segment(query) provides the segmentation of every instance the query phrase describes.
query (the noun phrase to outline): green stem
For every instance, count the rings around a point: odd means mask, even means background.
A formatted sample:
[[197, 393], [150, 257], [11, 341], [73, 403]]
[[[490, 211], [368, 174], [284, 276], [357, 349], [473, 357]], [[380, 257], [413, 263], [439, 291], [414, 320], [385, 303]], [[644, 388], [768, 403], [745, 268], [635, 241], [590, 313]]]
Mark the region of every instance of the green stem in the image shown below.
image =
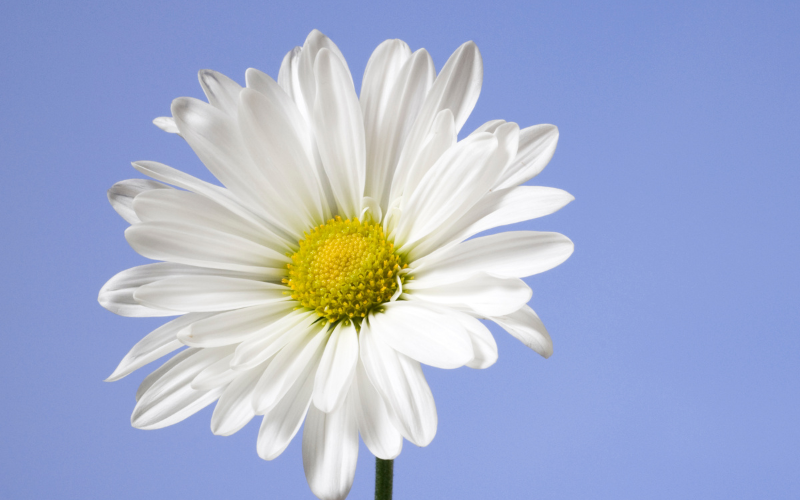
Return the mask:
[[392, 500], [393, 473], [393, 460], [383, 460], [376, 457], [376, 468], [375, 491], [375, 500]]

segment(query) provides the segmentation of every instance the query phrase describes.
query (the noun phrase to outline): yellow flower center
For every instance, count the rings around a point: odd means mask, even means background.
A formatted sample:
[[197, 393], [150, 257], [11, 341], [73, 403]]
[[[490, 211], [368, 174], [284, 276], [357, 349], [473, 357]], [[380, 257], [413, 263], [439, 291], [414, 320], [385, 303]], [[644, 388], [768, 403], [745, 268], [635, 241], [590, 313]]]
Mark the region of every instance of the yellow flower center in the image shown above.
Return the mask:
[[304, 306], [315, 310], [318, 315], [334, 322], [342, 318], [363, 318], [372, 307], [390, 300], [398, 290], [405, 277], [400, 275], [400, 270], [407, 267], [401, 257], [394, 252], [394, 244], [388, 241], [380, 224], [353, 220], [342, 220], [339, 216], [305, 234], [306, 238], [299, 241], [299, 250], [291, 256], [292, 263], [288, 265], [289, 277], [283, 281], [292, 289], [292, 297]]

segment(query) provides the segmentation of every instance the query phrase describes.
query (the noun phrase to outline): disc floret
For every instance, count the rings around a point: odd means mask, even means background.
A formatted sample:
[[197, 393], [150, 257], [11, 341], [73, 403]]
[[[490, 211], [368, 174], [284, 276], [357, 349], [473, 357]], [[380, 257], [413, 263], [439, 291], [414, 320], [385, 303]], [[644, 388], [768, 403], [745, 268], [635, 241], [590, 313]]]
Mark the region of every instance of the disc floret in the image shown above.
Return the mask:
[[299, 250], [291, 256], [292, 263], [288, 264], [289, 276], [283, 281], [292, 289], [291, 296], [305, 307], [315, 310], [319, 316], [327, 318], [330, 323], [343, 318], [363, 318], [372, 308], [393, 298], [406, 279], [402, 270], [408, 267], [400, 255], [395, 253], [393, 243], [386, 238], [382, 226], [378, 223], [346, 219], [338, 216], [304, 234], [306, 238], [299, 241]]

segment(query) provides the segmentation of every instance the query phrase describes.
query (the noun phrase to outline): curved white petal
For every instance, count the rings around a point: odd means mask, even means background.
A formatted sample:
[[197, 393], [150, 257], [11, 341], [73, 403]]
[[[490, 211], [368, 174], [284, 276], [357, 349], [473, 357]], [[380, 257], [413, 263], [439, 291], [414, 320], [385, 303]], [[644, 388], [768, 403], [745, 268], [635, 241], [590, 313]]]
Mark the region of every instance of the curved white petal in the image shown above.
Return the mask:
[[349, 402], [355, 415], [361, 437], [367, 447], [376, 457], [386, 460], [394, 459], [401, 453], [403, 441], [402, 436], [392, 423], [391, 418], [381, 396], [370, 381], [366, 373], [363, 363], [359, 357], [356, 370], [356, 374], [350, 388]]
[[316, 80], [316, 100], [314, 106], [314, 128], [320, 155], [334, 194], [340, 215], [350, 219], [358, 217], [361, 211], [360, 201], [364, 195], [365, 175], [365, 145], [363, 117], [348, 70], [340, 58], [327, 49], [322, 49], [317, 56], [314, 68]]
[[133, 202], [133, 208], [141, 222], [156, 222], [160, 221], [199, 226], [231, 234], [248, 239], [259, 244], [280, 252], [282, 245], [281, 241], [271, 238], [269, 233], [259, 226], [239, 216], [204, 196], [190, 192], [173, 189], [151, 191], [140, 194]]
[[260, 278], [256, 275], [247, 273], [198, 267], [166, 262], [138, 266], [122, 271], [106, 282], [99, 292], [98, 301], [102, 306], [110, 311], [123, 316], [137, 317], [172, 316], [180, 313], [173, 310], [155, 309], [141, 304], [134, 299], [134, 292], [140, 287], [169, 277], [186, 276], [223, 276], [256, 279]]
[[[314, 66], [317, 55], [324, 47], [339, 57], [346, 69], [347, 63], [337, 46], [328, 37], [316, 30], [311, 30], [302, 47], [296, 47], [286, 55], [282, 64], [278, 78], [278, 83], [293, 100], [309, 127], [313, 129], [313, 116], [316, 97], [316, 79], [314, 73]], [[324, 169], [315, 143], [315, 164], [318, 176], [324, 192], [328, 211], [332, 213], [336, 212], [336, 204], [330, 182]], [[347, 69], [348, 77], [352, 83], [352, 77]]]
[[238, 95], [242, 88], [240, 85], [228, 77], [218, 72], [211, 70], [200, 70], [198, 73], [198, 78], [202, 88], [210, 104], [220, 110], [231, 116], [235, 116], [237, 111], [237, 105]]
[[551, 357], [553, 350], [552, 341], [546, 329], [536, 313], [527, 305], [518, 311], [509, 315], [488, 318], [495, 322], [524, 344], [545, 358]]
[[359, 101], [363, 111], [365, 128], [377, 127], [385, 113], [389, 103], [390, 94], [404, 64], [411, 56], [411, 51], [409, 47], [404, 41], [397, 39], [391, 39], [383, 42], [374, 50], [367, 63], [363, 77]]
[[269, 186], [248, 156], [233, 117], [211, 105], [197, 99], [184, 97], [174, 100], [171, 107], [173, 115], [182, 135], [198, 157], [215, 177], [238, 197], [257, 207], [262, 206], [258, 201], [257, 192], [270, 192]]
[[135, 397], [136, 401], [138, 402], [154, 383], [158, 381], [162, 376], [180, 363], [201, 351], [201, 349], [189, 348], [177, 353], [152, 372], [145, 377], [137, 389]]
[[303, 339], [316, 330], [314, 323], [317, 319], [316, 314], [305, 309], [292, 312], [275, 322], [263, 328], [238, 345], [231, 365], [236, 369], [242, 370], [252, 368], [273, 356], [286, 346], [292, 339]]
[[195, 312], [222, 311], [266, 304], [289, 299], [283, 292], [289, 290], [285, 286], [266, 282], [219, 276], [179, 276], [181, 277], [168, 278], [140, 287], [134, 294], [135, 299], [145, 305], [159, 308]]
[[295, 53], [296, 48], [290, 54], [286, 67], [282, 65], [279, 81], [283, 81], [282, 86], [293, 99], [308, 123], [313, 123], [313, 112], [316, 99], [316, 88], [314, 72], [315, 61], [320, 51], [326, 49], [339, 57], [347, 72], [348, 78], [353, 82], [345, 59], [338, 47], [326, 36], [314, 28], [308, 35], [303, 46]]
[[573, 253], [574, 245], [570, 239], [558, 233], [527, 231], [509, 231], [466, 241], [440, 252], [436, 252], [416, 262], [415, 278], [431, 283], [444, 284], [456, 282], [481, 271], [506, 277], [525, 277], [546, 271], [562, 263]]
[[184, 357], [156, 380], [152, 382], [138, 401], [131, 417], [131, 422], [134, 427], [142, 429], [157, 429], [172, 425], [183, 420], [215, 401], [222, 392], [223, 386], [209, 391], [196, 391], [191, 386], [191, 382], [197, 374], [207, 367], [230, 353], [232, 349], [226, 348], [197, 350]]
[[449, 369], [463, 366], [473, 358], [472, 347], [469, 338], [460, 323], [445, 313], [424, 303], [413, 301], [397, 301], [381, 305], [382, 312], [371, 313], [369, 319], [372, 335], [380, 338], [392, 348], [419, 362], [436, 367]]
[[195, 347], [216, 347], [241, 343], [257, 332], [272, 325], [289, 314], [298, 305], [294, 302], [288, 300], [229, 311], [220, 313], [206, 319], [194, 322], [178, 332], [178, 339], [184, 344]]
[[431, 58], [427, 51], [420, 49], [415, 52], [404, 64], [389, 94], [385, 111], [380, 117], [380, 121], [373, 124], [365, 122], [367, 136], [367, 180], [366, 191], [381, 204], [382, 210], [386, 211], [390, 204], [390, 194], [397, 165], [408, 136], [435, 78], [435, 68]]
[[258, 215], [246, 207], [228, 190], [196, 178], [190, 175], [158, 162], [146, 161], [132, 162], [135, 169], [150, 177], [204, 196], [223, 207], [254, 224], [259, 226], [269, 241], [280, 241], [283, 251], [296, 249], [296, 244], [292, 238], [288, 238], [286, 233], [268, 217], [264, 218], [263, 213]]
[[179, 134], [178, 128], [174, 121], [173, 117], [161, 116], [162, 117], [157, 117], [152, 120], [152, 123], [162, 130], [168, 133]]
[[575, 199], [565, 191], [559, 189], [539, 186], [517, 186], [488, 193], [449, 227], [443, 228], [431, 234], [409, 252], [409, 260], [414, 261], [439, 248], [463, 241], [472, 236], [486, 230], [537, 218], [556, 212]]
[[322, 355], [329, 334], [326, 323], [319, 322], [304, 333], [295, 335], [277, 354], [267, 367], [258, 383], [253, 403], [256, 412], [261, 413], [268, 412], [277, 405], [297, 379], [309, 365], [317, 366]]
[[174, 190], [171, 187], [155, 181], [143, 179], [128, 179], [115, 184], [107, 191], [108, 200], [116, 212], [125, 220], [131, 224], [140, 222], [139, 218], [136, 214], [133, 208], [133, 199], [138, 195], [145, 192], [153, 190]]
[[492, 183], [496, 173], [486, 167], [497, 151], [498, 145], [497, 139], [491, 134], [485, 133], [469, 137], [446, 151], [422, 178], [407, 202], [404, 194], [404, 205], [397, 229], [397, 241], [404, 245], [413, 243], [432, 232], [453, 215], [472, 206]]
[[402, 144], [430, 87], [435, 76], [435, 70], [427, 52], [422, 51], [412, 55], [406, 43], [400, 40], [386, 40], [375, 49], [365, 69], [360, 99], [364, 120], [367, 169], [366, 173], [365, 194], [378, 202], [384, 211], [387, 207], [387, 198], [392, 176]]
[[474, 130], [470, 135], [479, 134], [477, 133], [485, 132], [494, 133], [499, 127], [507, 122], [501, 119], [497, 119], [493, 120], [489, 120]]
[[192, 380], [191, 385], [193, 389], [202, 391], [209, 390], [228, 384], [235, 379], [238, 373], [231, 369], [230, 364], [233, 354], [231, 351], [228, 355], [214, 363], [204, 369]]
[[270, 410], [263, 418], [259, 431], [257, 445], [258, 455], [265, 460], [272, 460], [278, 457], [286, 448], [298, 431], [305, 417], [311, 401], [316, 364], [310, 362], [275, 407]]
[[498, 152], [489, 168], [496, 172], [495, 180], [492, 185], [496, 184], [496, 179], [502, 177], [503, 173], [507, 170], [517, 155], [520, 136], [520, 130], [518, 124], [512, 122], [508, 122], [500, 125], [493, 131], [493, 135], [498, 139]]
[[302, 445], [304, 471], [311, 490], [320, 500], [344, 500], [349, 492], [353, 482], [357, 463], [358, 449], [358, 431], [355, 417], [349, 404], [342, 404], [336, 410], [326, 413], [312, 405], [308, 412], [305, 422]]
[[328, 340], [316, 374], [313, 397], [314, 405], [320, 410], [327, 413], [336, 409], [343, 403], [353, 379], [358, 358], [358, 336], [354, 325], [350, 322], [340, 322], [333, 330]]
[[304, 224], [313, 226], [324, 222], [327, 216], [324, 195], [316, 169], [311, 130], [290, 98], [268, 75], [250, 68], [247, 72], [248, 88], [241, 93], [239, 122], [244, 141], [252, 158], [270, 181], [274, 189], [274, 195], [285, 208], [285, 212], [293, 212], [303, 216]]
[[128, 228], [125, 232], [125, 236], [132, 248], [144, 257], [207, 268], [247, 272], [259, 275], [265, 279], [280, 280], [286, 273], [285, 265], [290, 260], [284, 255], [264, 246], [232, 234], [200, 226], [159, 221], [137, 224]]
[[442, 109], [450, 109], [454, 115], [456, 130], [460, 131], [476, 103], [481, 89], [483, 73], [482, 59], [476, 45], [470, 41], [460, 46], [450, 57], [430, 89], [405, 143], [399, 158], [392, 185], [390, 201], [404, 195], [405, 180], [421, 149], [422, 144], [429, 131], [435, 117]]
[[383, 221], [382, 210], [380, 206], [377, 201], [370, 197], [366, 196], [362, 198], [362, 210], [360, 216], [359, 215], [360, 220], [370, 220], [377, 222]]
[[404, 190], [404, 200], [410, 199], [424, 177], [446, 151], [457, 144], [457, 139], [454, 118], [451, 110], [446, 109], [439, 112], [436, 116], [420, 153], [410, 169]]
[[474, 353], [474, 359], [467, 364], [468, 368], [481, 369], [487, 368], [495, 363], [498, 357], [498, 351], [496, 342], [488, 328], [479, 320], [467, 314], [460, 314], [456, 316], [469, 335], [471, 340]]
[[182, 135], [198, 157], [214, 176], [250, 209], [267, 218], [272, 223], [296, 236], [298, 228], [291, 224], [296, 222], [288, 218], [293, 212], [284, 210], [280, 217], [274, 217], [270, 215], [281, 209], [280, 204], [272, 202], [278, 197], [269, 180], [251, 159], [235, 118], [200, 100], [189, 98], [178, 98], [172, 102], [172, 112]]
[[106, 381], [110, 382], [119, 380], [145, 365], [184, 346], [177, 338], [177, 332], [191, 324], [213, 316], [214, 313], [189, 313], [173, 320], [152, 331], [133, 346]]
[[252, 398], [256, 384], [262, 373], [263, 368], [259, 367], [242, 373], [237, 373], [237, 377], [226, 387], [215, 407], [211, 420], [211, 430], [216, 435], [227, 436], [236, 433], [250, 421], [255, 415], [252, 404]]
[[[298, 61], [303, 48], [296, 46], [285, 55], [280, 67], [277, 82], [290, 98], [297, 103], [295, 96], [295, 91], [300, 92], [298, 77]], [[298, 97], [302, 100], [302, 94]], [[298, 85], [297, 89], [294, 85]]]
[[398, 431], [407, 439], [418, 446], [427, 446], [435, 436], [438, 420], [433, 396], [422, 372], [420, 364], [406, 356], [397, 352], [371, 331], [372, 330], [365, 321], [360, 330], [360, 356], [366, 373], [373, 385], [381, 395], [388, 409], [393, 422]]
[[406, 284], [406, 290], [411, 290], [410, 296], [414, 299], [443, 306], [448, 306], [472, 312], [482, 317], [504, 315], [517, 311], [532, 298], [532, 290], [520, 279], [496, 276], [480, 272], [470, 276], [466, 279], [456, 282], [437, 286], [435, 280], [430, 287], [425, 279], [414, 280]]
[[555, 151], [559, 135], [558, 129], [553, 125], [543, 124], [529, 127], [520, 131], [519, 146], [515, 159], [496, 182], [495, 189], [502, 189], [517, 186], [529, 180], [539, 174], [549, 162]]

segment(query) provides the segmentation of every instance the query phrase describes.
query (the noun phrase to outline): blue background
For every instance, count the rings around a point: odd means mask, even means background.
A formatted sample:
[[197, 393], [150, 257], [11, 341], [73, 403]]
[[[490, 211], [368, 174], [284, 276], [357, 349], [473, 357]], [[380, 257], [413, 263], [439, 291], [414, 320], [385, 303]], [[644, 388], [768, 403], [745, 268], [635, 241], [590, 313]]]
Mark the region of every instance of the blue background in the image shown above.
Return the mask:
[[[575, 240], [576, 252], [563, 266], [528, 280], [534, 289], [533, 305], [551, 331], [556, 353], [547, 361], [495, 328], [501, 359], [489, 370], [426, 370], [439, 409], [439, 433], [427, 449], [407, 444], [396, 464], [396, 499], [538, 498], [549, 499], [800, 498], [800, 468], [799, 159], [800, 5], [796, 2], [557, 2], [254, 2], [136, 2], [3, 2], [0, 29], [2, 56], [0, 142], [3, 181], [0, 185], [2, 340], [0, 344], [0, 498], [313, 498], [303, 477], [299, 438], [273, 463], [261, 461], [255, 451], [257, 420], [231, 438], [214, 437], [209, 430], [210, 408], [173, 427], [157, 431], [138, 431], [129, 425], [136, 387], [150, 366], [115, 384], [102, 383], [132, 344], [164, 320], [120, 318], [97, 305], [97, 291], [114, 273], [144, 262], [123, 240], [124, 221], [111, 210], [104, 193], [115, 181], [139, 176], [128, 164], [134, 160], [156, 160], [209, 178], [181, 138], [161, 132], [149, 121], [168, 112], [172, 97], [201, 95], [196, 70], [214, 68], [243, 83], [245, 68], [255, 66], [275, 76], [283, 55], [316, 27], [332, 38], [346, 55], [358, 86], [370, 52], [385, 38], [403, 38], [414, 49], [427, 47], [439, 69], [456, 46], [472, 38], [482, 50], [486, 72], [481, 97], [465, 132], [493, 118], [558, 125], [562, 136], [554, 159], [534, 183], [569, 190], [577, 200], [557, 214], [517, 227], [560, 231]], [[373, 459], [362, 445], [352, 499], [372, 497]]]

